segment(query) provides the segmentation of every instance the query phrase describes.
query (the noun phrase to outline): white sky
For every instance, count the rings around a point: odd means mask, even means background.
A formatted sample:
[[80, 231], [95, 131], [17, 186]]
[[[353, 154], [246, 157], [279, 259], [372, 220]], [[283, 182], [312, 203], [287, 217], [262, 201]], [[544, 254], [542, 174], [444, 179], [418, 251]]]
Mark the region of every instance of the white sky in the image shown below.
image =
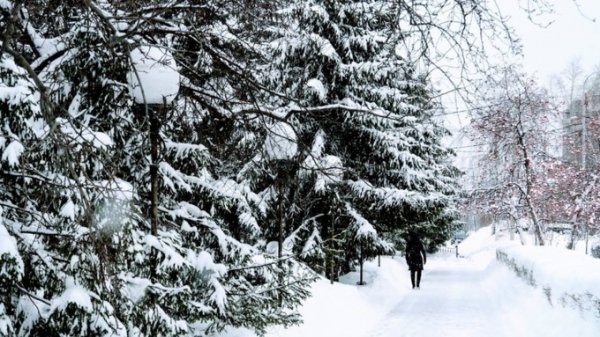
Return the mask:
[[[549, 87], [551, 77], [561, 73], [571, 61], [580, 58], [583, 69], [582, 78], [593, 72], [596, 66], [600, 66], [600, 0], [545, 0], [554, 6], [554, 14], [548, 14], [543, 17], [529, 20], [525, 11], [518, 7], [532, 0], [495, 0], [504, 16], [510, 17], [509, 23], [515, 30], [523, 45], [523, 57], [516, 60], [522, 63], [526, 72], [531, 75], [535, 75], [540, 85]], [[476, 163], [472, 160], [478, 156], [479, 148], [466, 138], [465, 129], [469, 122], [468, 113], [457, 113], [445, 117], [445, 124], [454, 135], [446, 144], [454, 148], [458, 156], [455, 165], [466, 170]], [[446, 106], [446, 112], [461, 111], [465, 106], [450, 104]], [[542, 23], [552, 22], [549, 26], [544, 27], [533, 22]]]
[[[545, 84], [551, 75], [559, 73], [573, 60], [580, 57], [584, 68], [584, 74], [591, 73], [596, 65], [600, 65], [600, 0], [546, 0], [553, 4], [555, 13], [540, 19], [534, 19], [538, 22], [552, 22], [549, 27], [543, 28], [528, 20], [526, 13], [518, 8], [518, 0], [497, 0], [504, 14], [511, 17], [509, 22], [516, 30], [522, 41], [524, 55], [523, 62], [526, 72], [536, 75], [541, 84]], [[522, 3], [527, 0], [520, 0]]]

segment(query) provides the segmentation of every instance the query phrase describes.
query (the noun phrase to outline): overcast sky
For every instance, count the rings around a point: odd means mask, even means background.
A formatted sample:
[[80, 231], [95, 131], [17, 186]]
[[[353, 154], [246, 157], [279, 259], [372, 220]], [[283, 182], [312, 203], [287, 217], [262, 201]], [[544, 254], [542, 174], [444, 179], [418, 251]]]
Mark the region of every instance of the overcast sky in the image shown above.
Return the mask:
[[516, 30], [522, 41], [524, 49], [523, 63], [527, 71], [536, 74], [542, 83], [546, 82], [550, 75], [561, 72], [570, 61], [580, 57], [586, 72], [592, 72], [595, 66], [600, 64], [600, 0], [548, 0], [554, 5], [555, 13], [535, 20], [541, 22], [552, 22], [549, 27], [544, 28], [531, 22], [524, 11], [518, 8], [518, 0], [497, 0], [504, 14], [510, 16], [510, 23]]
[[[519, 2], [524, 3], [529, 0], [496, 0], [504, 15], [510, 17], [509, 24], [514, 28], [523, 45], [523, 58], [520, 60], [526, 72], [537, 77], [539, 84], [546, 86], [550, 84], [550, 76], [561, 73], [571, 61], [580, 58], [584, 77], [592, 73], [596, 66], [600, 66], [600, 0], [546, 0], [554, 5], [555, 13], [547, 15], [541, 18], [534, 18], [534, 22], [543, 23], [553, 22], [549, 26], [544, 28], [528, 19], [526, 12], [519, 8]], [[466, 113], [447, 115], [445, 124], [455, 135], [449, 141], [449, 146], [455, 147], [459, 158], [458, 162], [463, 169], [470, 165], [467, 158], [477, 155], [478, 149], [464, 137], [464, 128], [469, 119]], [[462, 108], [454, 106], [447, 106], [447, 112]]]

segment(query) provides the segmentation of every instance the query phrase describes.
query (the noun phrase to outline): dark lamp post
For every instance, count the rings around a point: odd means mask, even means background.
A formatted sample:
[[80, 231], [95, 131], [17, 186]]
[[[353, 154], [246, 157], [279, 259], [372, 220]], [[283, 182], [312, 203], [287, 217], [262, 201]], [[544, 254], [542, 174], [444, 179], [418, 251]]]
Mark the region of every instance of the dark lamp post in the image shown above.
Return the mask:
[[[179, 90], [180, 75], [176, 67], [175, 59], [168, 49], [157, 46], [140, 46], [130, 52], [131, 69], [127, 76], [130, 92], [136, 105], [142, 106], [150, 122], [149, 134], [151, 149], [150, 175], [151, 179], [151, 208], [150, 212], [151, 226], [151, 236], [158, 237], [158, 173], [159, 157], [160, 123], [159, 117], [173, 101]], [[156, 270], [157, 266], [156, 251], [151, 256], [151, 280], [156, 283]]]

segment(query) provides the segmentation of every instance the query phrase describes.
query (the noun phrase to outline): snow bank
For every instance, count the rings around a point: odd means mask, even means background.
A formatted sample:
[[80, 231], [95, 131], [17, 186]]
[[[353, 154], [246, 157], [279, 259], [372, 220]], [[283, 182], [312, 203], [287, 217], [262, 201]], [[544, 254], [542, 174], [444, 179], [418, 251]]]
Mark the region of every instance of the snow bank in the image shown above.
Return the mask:
[[[476, 261], [486, 261], [489, 265], [488, 255], [495, 255], [498, 260], [510, 268], [514, 273], [528, 284], [540, 290], [551, 305], [557, 305], [600, 317], [600, 260], [561, 247], [521, 245], [517, 237], [512, 241], [508, 240], [508, 234], [500, 230], [492, 234], [492, 226], [486, 226], [472, 233], [459, 245], [459, 253], [467, 258]], [[483, 263], [481, 267], [487, 267]]]
[[[365, 262], [363, 280], [367, 285], [363, 286], [356, 288], [361, 292], [363, 301], [368, 301], [370, 306], [386, 313], [404, 297], [407, 292], [411, 290], [409, 275], [404, 257], [398, 256], [393, 258], [385, 256], [381, 258], [381, 267], [377, 267], [377, 260]], [[359, 282], [360, 276], [359, 271], [346, 274], [339, 279], [341, 283], [354, 286]]]
[[358, 286], [359, 274], [355, 272], [342, 276], [339, 283], [332, 284], [326, 279], [320, 279], [312, 286], [312, 297], [306, 301], [301, 311], [304, 321], [303, 325], [286, 329], [278, 328], [271, 330], [266, 337], [291, 337], [326, 336], [362, 337], [367, 335], [380, 320], [402, 297], [409, 289], [409, 282], [403, 282], [406, 278], [406, 271], [403, 263], [398, 263], [401, 259], [395, 260], [386, 257], [382, 259], [382, 267], [377, 267], [376, 261], [366, 262], [364, 268], [364, 280], [367, 284], [363, 286]]
[[459, 250], [459, 254], [465, 256], [469, 256], [483, 251], [489, 249], [494, 249], [496, 242], [495, 236], [492, 234], [492, 230], [491, 226], [487, 226], [481, 228], [478, 230], [469, 234], [458, 246]]
[[553, 305], [559, 304], [564, 307], [568, 307], [600, 317], [600, 260], [562, 248], [534, 246], [514, 246], [497, 248], [497, 259], [505, 264], [530, 285], [543, 290], [549, 303]]
[[598, 319], [583, 319], [579, 312], [564, 307], [550, 306], [543, 291], [532, 290], [531, 286], [516, 277], [514, 273], [499, 262], [492, 261], [486, 271], [486, 277], [482, 283], [482, 288], [486, 290], [491, 305], [501, 309], [500, 320], [502, 324], [497, 327], [505, 332], [500, 336], [527, 336], [562, 337], [566, 336], [593, 337], [598, 336]]
[[[507, 247], [507, 241], [501, 236], [493, 235], [490, 226], [474, 232], [461, 245], [466, 257], [457, 259], [451, 254], [437, 254], [428, 259], [424, 277], [427, 284], [444, 273], [450, 273], [459, 282], [470, 282], [474, 289], [483, 289], [481, 301], [489, 302], [489, 312], [495, 318], [489, 323], [501, 323], [491, 329], [493, 334], [487, 336], [537, 336], [554, 337], [573, 336], [588, 337], [597, 336], [599, 319], [592, 317], [582, 317], [581, 313], [566, 307], [550, 305], [543, 289], [534, 289], [520, 279], [508, 267], [494, 259], [497, 245], [502, 250], [512, 251], [516, 256], [522, 247]], [[278, 327], [268, 329], [266, 337], [306, 337], [310, 336], [353, 337], [398, 336], [408, 331], [399, 329], [394, 320], [402, 318], [388, 316], [399, 305], [410, 305], [411, 290], [405, 263], [401, 257], [395, 259], [382, 257], [382, 267], [377, 267], [376, 261], [366, 263], [364, 273], [365, 286], [356, 286], [359, 279], [358, 271], [340, 277], [340, 282], [332, 285], [325, 279], [318, 280], [312, 287], [312, 296], [305, 302], [300, 311], [304, 319], [304, 324], [285, 329]], [[431, 326], [422, 325], [418, 326], [423, 336], [464, 336], [459, 326], [474, 318], [463, 314], [458, 321], [443, 317], [431, 316], [430, 310], [421, 313], [433, 321]], [[256, 337], [254, 333], [245, 329], [230, 329], [218, 337]], [[536, 262], [541, 258], [528, 251], [522, 251], [540, 267], [544, 264]], [[433, 289], [430, 284], [415, 295], [424, 297]], [[451, 296], [457, 284], [442, 284]], [[433, 299], [431, 307], [446, 302]], [[561, 272], [567, 276], [574, 271], [565, 269]], [[586, 268], [600, 269], [595, 265], [588, 264]], [[562, 259], [559, 265], [572, 263]], [[573, 281], [564, 281], [564, 287]], [[527, 250], [540, 247], [523, 247]], [[549, 271], [547, 278], [553, 277]], [[405, 322], [410, 330], [410, 322]], [[462, 310], [459, 304], [456, 310]], [[590, 278], [596, 277], [594, 272]]]
[[[404, 262], [399, 258], [382, 257], [380, 268], [376, 261], [366, 262], [364, 268], [364, 279], [367, 284], [363, 286], [358, 286], [359, 276], [358, 271], [342, 276], [339, 283], [330, 284], [329, 280], [322, 278], [312, 285], [312, 295], [304, 304], [300, 310], [304, 321], [303, 325], [286, 328], [278, 327], [270, 328], [265, 337], [296, 337], [319, 336], [344, 337], [363, 337], [368, 335], [392, 307], [397, 304], [409, 290], [410, 284]], [[256, 337], [254, 333], [245, 329], [230, 329], [218, 337]]]

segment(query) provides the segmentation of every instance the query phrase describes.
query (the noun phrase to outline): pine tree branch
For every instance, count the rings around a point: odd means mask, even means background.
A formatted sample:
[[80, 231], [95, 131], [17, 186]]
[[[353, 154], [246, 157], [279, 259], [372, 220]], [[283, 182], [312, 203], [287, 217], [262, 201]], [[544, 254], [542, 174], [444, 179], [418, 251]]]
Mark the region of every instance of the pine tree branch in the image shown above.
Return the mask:
[[[49, 306], [51, 303], [51, 302], [45, 299], [31, 293], [24, 288], [19, 285], [16, 285], [17, 289], [18, 289], [30, 298], [30, 299], [34, 299], [45, 304]], [[32, 300], [32, 302], [36, 307], [38, 309], [38, 313], [40, 314], [41, 317], [41, 313], [36, 303]]]
[[45, 235], [43, 236], [56, 236], [71, 237], [75, 237], [75, 235], [62, 233], [51, 231], [41, 231], [37, 230], [21, 229], [20, 232], [22, 234]]
[[295, 285], [307, 282], [311, 282], [320, 276], [313, 272], [313, 277], [308, 277], [299, 279], [292, 282], [280, 285], [276, 287], [265, 289], [255, 292], [243, 294], [237, 293], [230, 293], [230, 295], [244, 297], [255, 296], [263, 294], [270, 292], [278, 291]]
[[228, 274], [230, 272], [244, 271], [245, 270], [262, 268], [274, 265], [286, 260], [292, 259], [298, 257], [295, 255], [287, 255], [280, 258], [275, 259], [270, 262], [257, 265], [245, 266], [243, 267], [231, 268], [227, 270]]
[[99, 17], [100, 17], [107, 27], [108, 27], [112, 34], [117, 34], [118, 31], [111, 21], [109, 17], [109, 13], [107, 13], [96, 5], [93, 1], [89, 0], [83, 0], [83, 3], [89, 8]]
[[16, 64], [20, 66], [25, 69], [34, 82], [40, 94], [41, 105], [40, 107], [43, 115], [48, 125], [54, 125], [54, 119], [52, 113], [51, 113], [53, 105], [48, 95], [48, 91], [46, 87], [28, 61], [19, 53], [14, 50], [10, 47], [10, 43], [5, 43], [3, 46], [5, 51], [14, 58]]

